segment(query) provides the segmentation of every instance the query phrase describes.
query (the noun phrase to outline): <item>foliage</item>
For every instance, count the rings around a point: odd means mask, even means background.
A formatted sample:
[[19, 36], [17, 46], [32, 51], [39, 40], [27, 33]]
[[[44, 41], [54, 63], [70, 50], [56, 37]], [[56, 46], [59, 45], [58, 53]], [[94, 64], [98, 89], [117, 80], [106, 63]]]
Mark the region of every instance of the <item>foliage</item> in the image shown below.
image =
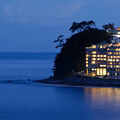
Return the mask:
[[103, 29], [107, 30], [111, 29], [109, 30], [115, 30], [114, 24], [112, 23], [110, 23], [102, 26], [103, 28]]
[[83, 30], [90, 29], [88, 28], [95, 27], [95, 22], [94, 21], [90, 21], [86, 22], [87, 21], [83, 21], [79, 23], [73, 22], [72, 25], [69, 30], [70, 30], [72, 33], [76, 31], [79, 32]]
[[[77, 30], [79, 29], [79, 32], [73, 35], [69, 38], [66, 39], [66, 43], [62, 46], [60, 53], [57, 54], [54, 62], [54, 66], [53, 70], [54, 74], [54, 78], [59, 79], [64, 79], [64, 78], [69, 76], [72, 75], [73, 72], [79, 72], [83, 70], [85, 70], [85, 49], [86, 45], [88, 47], [94, 44], [96, 44], [105, 40], [109, 41], [109, 40], [111, 36], [107, 34], [108, 33], [104, 30], [101, 30], [97, 28], [93, 28], [91, 27], [92, 25], [91, 24], [87, 25], [84, 25], [84, 28], [81, 32], [80, 29], [76, 27], [76, 31]], [[73, 31], [73, 27], [72, 26], [75, 26], [76, 23], [72, 24], [72, 25], [70, 29], [73, 32], [75, 29]], [[79, 23], [83, 25], [84, 21], [82, 22]], [[94, 21], [93, 23], [95, 24]]]
[[64, 45], [64, 37], [63, 39], [64, 35], [60, 35], [57, 39], [58, 40], [53, 41], [54, 43], [58, 43], [58, 46], [57, 44], [56, 48], [61, 47]]

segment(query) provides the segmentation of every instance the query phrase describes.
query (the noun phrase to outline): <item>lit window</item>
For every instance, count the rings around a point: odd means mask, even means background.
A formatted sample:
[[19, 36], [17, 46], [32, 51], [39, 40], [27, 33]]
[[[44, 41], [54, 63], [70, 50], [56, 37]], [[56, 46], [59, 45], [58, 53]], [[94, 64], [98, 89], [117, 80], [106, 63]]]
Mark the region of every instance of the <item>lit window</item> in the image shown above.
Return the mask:
[[103, 48], [102, 44], [101, 46], [100, 44], [100, 48]]
[[97, 57], [100, 57], [100, 55], [97, 55]]
[[100, 60], [100, 58], [97, 58], [97, 60]]
[[106, 57], [106, 55], [105, 55], [102, 57]]
[[116, 59], [117, 63], [119, 60], [120, 59]]
[[86, 54], [86, 57], [89, 57], [91, 55]]
[[88, 76], [88, 72], [89, 72], [87, 68], [86, 73]]
[[95, 64], [97, 62], [93, 61], [92, 60], [91, 64]]
[[92, 54], [96, 54], [96, 51], [93, 51]]
[[92, 55], [92, 57], [96, 57], [96, 55]]
[[115, 61], [115, 59], [112, 60]]
[[119, 68], [119, 65], [116, 65], [116, 68]]
[[110, 74], [108, 71], [107, 75], [109, 76]]
[[96, 48], [96, 45], [92, 45], [92, 48]]
[[92, 58], [92, 60], [96, 60], [96, 58]]

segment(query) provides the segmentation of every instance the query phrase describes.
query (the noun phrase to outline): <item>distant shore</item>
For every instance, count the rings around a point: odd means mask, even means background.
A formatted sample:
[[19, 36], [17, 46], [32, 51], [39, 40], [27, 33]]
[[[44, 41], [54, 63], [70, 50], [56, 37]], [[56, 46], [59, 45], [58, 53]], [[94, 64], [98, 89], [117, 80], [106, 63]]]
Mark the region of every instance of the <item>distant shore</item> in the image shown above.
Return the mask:
[[32, 82], [38, 83], [53, 84], [59, 85], [74, 86], [83, 86], [98, 87], [120, 87], [120, 80], [118, 79], [111, 79], [97, 78], [88, 77], [84, 77], [80, 76], [82, 77], [73, 77], [66, 79], [62, 80], [54, 79], [50, 78], [42, 80], [36, 80]]
[[86, 77], [81, 76], [77, 77], [72, 77], [62, 80], [61, 80], [50, 78], [39, 80], [29, 80], [31, 79], [25, 80], [0, 80], [0, 83], [3, 84], [8, 84], [6, 83], [15, 84], [33, 84], [33, 83], [37, 84], [39, 83], [55, 85], [71, 86], [76, 86], [80, 87], [78, 86], [94, 87], [120, 87], [120, 79], [106, 79], [102, 78]]

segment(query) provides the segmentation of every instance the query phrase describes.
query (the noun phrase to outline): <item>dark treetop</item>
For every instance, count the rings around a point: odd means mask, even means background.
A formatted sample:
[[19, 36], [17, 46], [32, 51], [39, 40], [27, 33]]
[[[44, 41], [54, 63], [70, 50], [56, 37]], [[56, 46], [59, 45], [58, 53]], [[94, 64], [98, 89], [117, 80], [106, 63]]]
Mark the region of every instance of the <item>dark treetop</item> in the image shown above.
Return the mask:
[[54, 66], [53, 70], [54, 74], [54, 78], [59, 79], [63, 79], [67, 77], [72, 75], [73, 72], [79, 72], [83, 70], [85, 70], [85, 47], [88, 47], [94, 44], [96, 44], [105, 40], [109, 42], [110, 42], [111, 35], [109, 35], [106, 31], [101, 29], [95, 28], [95, 22], [91, 21], [85, 22], [87, 21], [82, 21], [84, 22], [77, 23], [73, 22], [72, 27], [71, 25], [70, 30], [72, 33], [75, 32], [77, 33], [72, 34], [72, 36], [64, 41], [63, 39], [63, 35], [58, 37], [58, 43], [57, 47], [61, 47], [61, 49], [59, 53], [57, 54], [54, 62]]

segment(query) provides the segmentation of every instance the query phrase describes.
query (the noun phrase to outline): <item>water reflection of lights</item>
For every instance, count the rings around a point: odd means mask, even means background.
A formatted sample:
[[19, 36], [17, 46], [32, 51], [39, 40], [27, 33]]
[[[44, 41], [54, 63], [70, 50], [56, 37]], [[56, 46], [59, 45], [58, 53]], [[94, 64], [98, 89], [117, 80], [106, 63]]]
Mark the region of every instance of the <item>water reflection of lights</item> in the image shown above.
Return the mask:
[[113, 102], [119, 102], [120, 104], [120, 88], [85, 88], [85, 94], [86, 96], [90, 96], [91, 100], [94, 101], [105, 101], [103, 102], [107, 101], [108, 102], [113, 101], [111, 102], [115, 101]]

